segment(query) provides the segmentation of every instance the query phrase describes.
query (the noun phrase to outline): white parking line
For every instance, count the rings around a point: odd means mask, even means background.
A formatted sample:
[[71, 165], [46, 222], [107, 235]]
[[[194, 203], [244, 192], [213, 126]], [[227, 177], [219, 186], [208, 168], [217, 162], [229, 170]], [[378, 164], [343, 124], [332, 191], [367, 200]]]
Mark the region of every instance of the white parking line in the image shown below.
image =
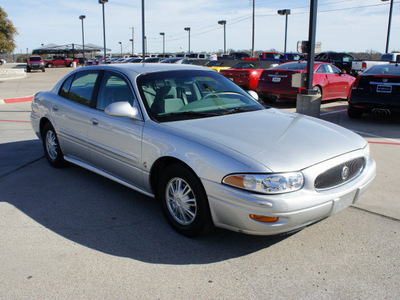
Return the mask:
[[341, 110], [329, 112], [319, 114], [322, 116], [336, 113], [345, 112], [348, 110], [346, 108], [345, 110]]
[[356, 130], [352, 130], [352, 131], [361, 135], [366, 135], [368, 136], [377, 138], [385, 140], [398, 144], [399, 142], [400, 141], [395, 139], [385, 138], [385, 137], [373, 134], [360, 131]]

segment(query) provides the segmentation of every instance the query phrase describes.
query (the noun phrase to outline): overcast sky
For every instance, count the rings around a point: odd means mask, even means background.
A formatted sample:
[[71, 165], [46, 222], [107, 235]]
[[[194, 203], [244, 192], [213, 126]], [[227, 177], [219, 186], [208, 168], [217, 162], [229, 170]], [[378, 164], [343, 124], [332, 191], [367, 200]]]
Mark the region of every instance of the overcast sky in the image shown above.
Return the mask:
[[[165, 31], [166, 43], [166, 52], [179, 52], [188, 50], [188, 32], [184, 31], [184, 27], [191, 27], [191, 52], [212, 52], [223, 49], [223, 26], [217, 24], [219, 20], [226, 20], [227, 49], [244, 50], [251, 50], [252, 22], [252, 0], [145, 0], [145, 18], [146, 22], [147, 50], [152, 53], [162, 52], [162, 37], [158, 34]], [[85, 43], [103, 45], [102, 16], [102, 8], [97, 0], [41, 0], [37, 1], [27, 0], [2, 0], [0, 5], [18, 30], [16, 53], [26, 52], [39, 47], [43, 44], [82, 44], [82, 31], [80, 15], [87, 15], [84, 21]], [[390, 1], [384, 2], [380, 0], [318, 0], [317, 33], [317, 41], [321, 41], [322, 51], [338, 51], [359, 52], [372, 49], [381, 52], [385, 52]], [[264, 50], [275, 49], [283, 52], [285, 17], [276, 14], [278, 9], [291, 9], [291, 14], [288, 19], [288, 35], [287, 48], [288, 52], [297, 52], [297, 41], [308, 39], [309, 10], [310, 0], [255, 0], [255, 50]], [[124, 52], [131, 52], [132, 26], [134, 30], [134, 52], [142, 52], [141, 0], [110, 0], [105, 4], [106, 26], [106, 43], [113, 53], [120, 53], [120, 41]], [[389, 51], [400, 50], [400, 0], [394, 0], [394, 4]]]

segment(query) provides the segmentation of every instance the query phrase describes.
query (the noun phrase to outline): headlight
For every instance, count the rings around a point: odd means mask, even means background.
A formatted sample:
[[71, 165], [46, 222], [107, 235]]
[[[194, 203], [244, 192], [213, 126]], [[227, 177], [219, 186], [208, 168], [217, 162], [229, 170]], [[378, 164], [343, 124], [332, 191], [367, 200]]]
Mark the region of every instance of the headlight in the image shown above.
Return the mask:
[[304, 178], [301, 172], [295, 172], [293, 173], [267, 174], [237, 174], [229, 175], [224, 178], [222, 182], [225, 184], [249, 191], [267, 194], [275, 194], [291, 192], [298, 190], [302, 188], [304, 183]]

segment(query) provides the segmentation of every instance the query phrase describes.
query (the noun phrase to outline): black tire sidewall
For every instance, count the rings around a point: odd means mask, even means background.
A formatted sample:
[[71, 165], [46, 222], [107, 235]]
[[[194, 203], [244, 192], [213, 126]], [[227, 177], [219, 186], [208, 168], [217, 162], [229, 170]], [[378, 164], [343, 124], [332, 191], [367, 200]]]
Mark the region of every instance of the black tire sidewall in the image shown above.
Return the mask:
[[[172, 165], [165, 168], [158, 186], [157, 196], [161, 203], [161, 208], [166, 219], [173, 229], [184, 236], [193, 237], [206, 233], [213, 227], [211, 217], [207, 196], [203, 186], [199, 178], [190, 170], [186, 167], [179, 165]], [[169, 211], [167, 206], [166, 191], [167, 185], [171, 179], [176, 177], [183, 179], [191, 188], [195, 195], [197, 208], [195, 219], [188, 225], [179, 224], [173, 217]]]

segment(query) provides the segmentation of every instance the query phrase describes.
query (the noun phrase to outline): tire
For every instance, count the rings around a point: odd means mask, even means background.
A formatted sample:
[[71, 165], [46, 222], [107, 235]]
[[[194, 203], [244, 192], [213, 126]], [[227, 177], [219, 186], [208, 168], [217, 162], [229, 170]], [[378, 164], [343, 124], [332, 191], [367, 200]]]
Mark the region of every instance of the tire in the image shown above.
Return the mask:
[[185, 167], [180, 165], [170, 165], [165, 170], [161, 178], [157, 195], [161, 203], [162, 211], [168, 222], [174, 230], [183, 235], [189, 237], [194, 237], [209, 232], [213, 227], [207, 196], [203, 187], [199, 179], [192, 171]]
[[45, 72], [45, 68], [43, 66], [42, 71], [43, 72]]
[[323, 94], [322, 90], [320, 86], [316, 86], [312, 89], [317, 91], [317, 95], [320, 95], [322, 99], [322, 94]]
[[60, 147], [58, 139], [55, 131], [53, 127], [50, 123], [45, 123], [42, 133], [42, 140], [45, 156], [50, 165], [56, 168], [60, 168], [66, 166], [67, 162], [64, 160], [62, 151]]
[[49, 68], [52, 68], [54, 66], [52, 65], [54, 64], [51, 63], [47, 64], [48, 69]]
[[265, 96], [261, 98], [264, 103], [269, 104], [275, 103], [278, 99], [278, 97], [274, 95], [270, 95], [266, 96], [265, 98]]
[[356, 119], [361, 118], [363, 113], [361, 112], [363, 111], [354, 108], [348, 107], [348, 112], [347, 110], [349, 118]]
[[28, 67], [27, 70], [27, 72], [31, 72], [31, 68]]

